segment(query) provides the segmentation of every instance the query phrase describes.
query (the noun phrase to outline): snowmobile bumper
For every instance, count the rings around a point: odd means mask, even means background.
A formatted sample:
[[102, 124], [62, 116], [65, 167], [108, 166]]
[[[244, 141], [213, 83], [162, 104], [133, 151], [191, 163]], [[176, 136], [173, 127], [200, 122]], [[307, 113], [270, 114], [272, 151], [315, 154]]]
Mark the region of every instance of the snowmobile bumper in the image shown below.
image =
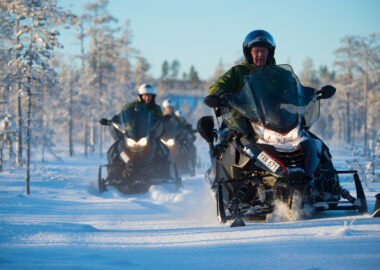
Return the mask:
[[100, 165], [98, 171], [98, 188], [99, 192], [103, 192], [107, 191], [107, 186], [114, 186], [124, 193], [139, 193], [147, 191], [151, 185], [168, 184], [174, 184], [177, 189], [182, 188], [182, 180], [178, 173], [177, 167], [175, 163], [170, 163], [170, 173], [169, 177], [165, 178], [156, 178], [140, 179], [136, 179], [136, 176], [131, 175], [127, 178], [115, 179], [109, 176], [105, 178], [102, 177], [102, 168], [119, 167], [116, 165]]
[[376, 201], [373, 214], [372, 213], [372, 217], [380, 217], [380, 193], [379, 193], [374, 197], [376, 197]]
[[[346, 199], [346, 201], [328, 202], [323, 202], [314, 204], [318, 210], [357, 210], [361, 213], [367, 213], [368, 211], [367, 200], [358, 174], [356, 170], [341, 170], [339, 171], [317, 171], [313, 174], [319, 175], [317, 174], [325, 174], [329, 175], [334, 174], [353, 174], [355, 184], [356, 192], [356, 198], [352, 196], [349, 192], [341, 187], [337, 188], [338, 187], [331, 187], [337, 191], [342, 198]], [[319, 207], [316, 205], [320, 205]], [[325, 206], [328, 205], [328, 207]]]

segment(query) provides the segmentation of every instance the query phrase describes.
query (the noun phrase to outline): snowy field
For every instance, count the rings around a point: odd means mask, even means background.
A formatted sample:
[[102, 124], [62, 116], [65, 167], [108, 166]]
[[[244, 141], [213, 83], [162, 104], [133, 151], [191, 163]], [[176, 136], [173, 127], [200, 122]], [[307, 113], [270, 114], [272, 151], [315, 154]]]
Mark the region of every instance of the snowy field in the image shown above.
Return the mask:
[[[31, 175], [31, 195], [25, 195], [25, 172], [22, 168], [0, 173], [0, 269], [209, 269], [305, 269], [309, 270], [326, 269], [380, 269], [380, 219], [350, 211], [342, 211], [317, 213], [310, 219], [282, 222], [247, 223], [245, 227], [233, 228], [217, 223], [215, 204], [203, 175], [208, 162], [205, 147], [201, 147], [203, 164], [195, 177], [183, 177], [184, 187], [177, 193], [169, 186], [154, 186], [144, 195], [124, 195], [111, 188], [106, 193], [98, 193], [96, 183], [98, 165], [106, 162], [95, 154], [87, 160], [80, 156], [62, 161], [34, 162]], [[374, 211], [375, 194], [380, 193], [380, 183], [374, 183], [365, 188], [370, 214]], [[335, 166], [340, 169], [346, 169], [345, 160], [350, 158], [349, 154], [333, 151]], [[354, 191], [354, 182], [342, 180], [342, 185], [349, 190]]]

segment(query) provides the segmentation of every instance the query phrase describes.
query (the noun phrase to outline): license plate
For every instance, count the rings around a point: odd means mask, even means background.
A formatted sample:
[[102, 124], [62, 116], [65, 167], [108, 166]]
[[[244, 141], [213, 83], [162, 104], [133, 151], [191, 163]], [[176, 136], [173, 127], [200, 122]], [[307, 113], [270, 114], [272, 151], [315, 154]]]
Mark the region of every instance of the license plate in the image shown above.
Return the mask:
[[276, 161], [263, 151], [263, 152], [260, 153], [257, 158], [258, 158], [259, 162], [260, 161], [273, 172], [276, 172], [277, 170], [280, 166]]
[[123, 151], [120, 153], [120, 156], [126, 164], [127, 163], [128, 163], [130, 159], [127, 154]]

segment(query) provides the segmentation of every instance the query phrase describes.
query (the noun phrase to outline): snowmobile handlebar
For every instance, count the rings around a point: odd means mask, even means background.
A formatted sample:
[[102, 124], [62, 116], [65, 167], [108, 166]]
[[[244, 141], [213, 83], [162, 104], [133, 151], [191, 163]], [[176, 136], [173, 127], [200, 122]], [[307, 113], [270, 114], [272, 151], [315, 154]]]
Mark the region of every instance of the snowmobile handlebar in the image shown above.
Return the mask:
[[104, 118], [100, 119], [99, 123], [102, 125], [106, 126], [107, 125], [111, 125], [112, 121], [111, 121], [107, 119]]
[[120, 126], [111, 120], [110, 120], [103, 118], [98, 122], [102, 125], [105, 126], [109, 126], [113, 125], [112, 126], [123, 134], [126, 132], [120, 128]]
[[222, 107], [226, 107], [227, 105], [226, 99], [223, 96], [209, 95], [204, 98], [204, 103], [208, 106], [212, 108]]

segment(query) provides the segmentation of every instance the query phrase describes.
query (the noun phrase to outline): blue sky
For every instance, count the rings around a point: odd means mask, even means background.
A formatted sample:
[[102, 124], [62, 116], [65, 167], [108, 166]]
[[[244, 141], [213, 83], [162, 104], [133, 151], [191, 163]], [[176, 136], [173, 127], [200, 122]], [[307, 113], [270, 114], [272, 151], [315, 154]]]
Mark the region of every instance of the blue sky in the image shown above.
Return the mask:
[[[110, 0], [107, 11], [117, 18], [121, 24], [128, 18], [131, 22], [131, 27], [133, 34], [132, 46], [138, 49], [151, 65], [150, 73], [157, 78], [161, 73], [161, 66], [164, 60], [171, 62], [176, 59], [181, 62], [181, 72], [187, 72], [193, 64], [202, 79], [207, 79], [212, 75], [221, 58], [225, 65], [233, 63], [242, 56], [242, 41], [250, 31], [257, 29], [264, 29], [270, 32], [274, 37], [277, 45], [276, 54], [277, 63], [290, 63], [298, 74], [301, 70], [302, 64], [307, 57], [312, 57], [315, 67], [326, 64], [331, 70], [334, 59], [333, 51], [341, 46], [340, 40], [347, 35], [366, 35], [372, 32], [380, 33], [380, 0], [374, 0], [284, 0], [280, 1], [270, 0], [193, 0], [189, 1], [161, 0]], [[71, 38], [75, 33], [73, 29], [62, 34], [61, 41], [65, 46], [65, 54], [75, 54], [79, 52], [79, 47]], [[83, 12], [82, 6], [89, 1], [75, 0], [60, 0], [59, 3], [65, 7], [72, 3], [72, 12], [79, 14]]]

